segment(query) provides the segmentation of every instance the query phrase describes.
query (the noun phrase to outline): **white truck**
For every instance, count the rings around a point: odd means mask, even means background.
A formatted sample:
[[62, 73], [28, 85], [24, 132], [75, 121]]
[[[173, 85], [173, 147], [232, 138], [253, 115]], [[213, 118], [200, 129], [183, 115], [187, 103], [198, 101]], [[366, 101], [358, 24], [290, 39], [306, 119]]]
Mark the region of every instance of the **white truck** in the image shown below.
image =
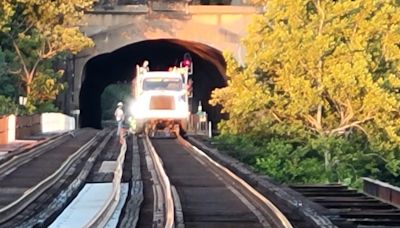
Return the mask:
[[136, 132], [141, 133], [146, 128], [151, 131], [163, 130], [176, 131], [182, 130], [187, 131], [190, 114], [188, 100], [188, 68], [175, 68], [170, 71], [147, 71], [147, 70], [137, 66], [137, 75], [133, 83], [134, 96], [134, 100], [130, 107], [132, 116], [136, 122]]

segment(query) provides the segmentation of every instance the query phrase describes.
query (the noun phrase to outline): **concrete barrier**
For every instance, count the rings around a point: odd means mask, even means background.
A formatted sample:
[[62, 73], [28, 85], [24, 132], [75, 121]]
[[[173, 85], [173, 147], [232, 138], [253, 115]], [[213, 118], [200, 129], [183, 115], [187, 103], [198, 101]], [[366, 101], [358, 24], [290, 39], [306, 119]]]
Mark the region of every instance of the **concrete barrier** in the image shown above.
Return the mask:
[[14, 115], [9, 115], [8, 118], [8, 142], [6, 143], [9, 143], [15, 141], [16, 137], [16, 116]]
[[40, 114], [33, 114], [35, 115], [25, 116], [17, 116], [16, 118], [15, 127], [16, 125], [15, 131], [15, 135], [16, 139], [24, 139], [33, 135], [39, 134], [40, 133], [41, 121]]
[[11, 115], [7, 116], [4, 116], [0, 117], [0, 144], [7, 144], [13, 141], [15, 141], [15, 137], [16, 131], [15, 132], [16, 119], [15, 115]]
[[41, 118], [41, 132], [43, 133], [58, 132], [74, 130], [75, 128], [75, 120], [73, 117], [60, 113], [42, 113]]
[[16, 115], [2, 116], [0, 118], [0, 144], [7, 144], [16, 140], [17, 139], [25, 139], [38, 134], [43, 133], [60, 132], [74, 130], [75, 128], [75, 120], [74, 118], [61, 113], [45, 113], [41, 114], [37, 114], [28, 116], [14, 116]]
[[4, 116], [0, 117], [0, 144], [7, 144], [8, 142], [8, 116]]

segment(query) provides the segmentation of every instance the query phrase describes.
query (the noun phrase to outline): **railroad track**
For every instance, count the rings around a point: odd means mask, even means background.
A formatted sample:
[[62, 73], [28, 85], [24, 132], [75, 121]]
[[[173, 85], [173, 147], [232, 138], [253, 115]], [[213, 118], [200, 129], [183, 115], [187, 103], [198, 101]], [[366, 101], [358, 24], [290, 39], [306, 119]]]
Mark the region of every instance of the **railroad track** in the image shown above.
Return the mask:
[[136, 173], [139, 163], [136, 137], [119, 138], [111, 128], [100, 131], [92, 129], [79, 129], [73, 134], [63, 136], [45, 146], [14, 157], [0, 166], [0, 197], [1, 201], [0, 214], [0, 227], [117, 227], [134, 227], [138, 217], [140, 204], [143, 199], [141, 188], [140, 172]]
[[59, 133], [61, 134], [56, 134], [36, 144], [22, 147], [11, 153], [9, 153], [5, 155], [0, 158], [0, 167], [5, 163], [14, 158], [20, 156], [25, 153], [29, 153], [33, 151], [36, 151], [45, 149], [51, 146], [53, 146], [58, 143], [56, 142], [62, 141], [59, 139], [64, 138], [65, 140], [65, 136], [68, 135], [72, 136], [73, 132], [74, 131], [68, 131], [70, 132]]
[[[105, 197], [105, 203], [99, 206], [96, 213], [81, 226], [86, 227], [102, 227], [111, 225], [118, 227], [231, 227], [355, 227], [363, 228], [382, 227], [400, 227], [400, 209], [372, 198], [340, 185], [319, 185], [279, 187], [263, 182], [250, 172], [238, 167], [228, 169], [214, 161], [207, 155], [180, 137], [176, 139], [149, 139], [146, 135], [139, 140], [134, 136], [121, 143], [110, 130], [101, 132], [91, 129], [76, 133], [74, 138], [70, 135], [63, 135], [44, 147], [39, 147], [28, 153], [21, 154], [0, 165], [0, 227], [22, 227], [43, 226], [58, 227], [55, 222], [78, 192], [84, 184], [111, 183], [112, 187], [111, 193]], [[104, 164], [111, 164], [116, 169], [106, 173], [100, 171]], [[129, 185], [129, 189], [124, 192], [122, 185]], [[81, 162], [72, 162], [74, 157]], [[246, 182], [237, 176], [245, 177]], [[257, 188], [251, 187], [246, 181]], [[234, 166], [239, 163], [233, 162]]]
[[[293, 227], [287, 219], [270, 201], [241, 179], [227, 169], [215, 162], [204, 153], [191, 145], [179, 136], [176, 140], [168, 139], [150, 139], [145, 135], [142, 144], [146, 154], [145, 158], [150, 173], [154, 182], [151, 187], [149, 182], [145, 188], [145, 196], [154, 192], [152, 199], [154, 208], [152, 216], [142, 214], [146, 220], [139, 218], [138, 227], [146, 227], [151, 223], [153, 227], [182, 227], [186, 226], [211, 227]], [[151, 217], [152, 221], [148, 221]], [[146, 203], [146, 196], [144, 202]]]
[[36, 224], [45, 219], [37, 213], [46, 208], [45, 203], [49, 203], [59, 189], [70, 177], [72, 170], [76, 169], [78, 164], [83, 165], [82, 159], [93, 151], [97, 144], [104, 139], [110, 131], [100, 131], [92, 129], [81, 129], [72, 134], [63, 135], [47, 145], [16, 156], [0, 165], [0, 227], [15, 227]]
[[124, 169], [129, 166], [132, 161], [131, 150], [128, 150], [128, 145], [132, 148], [132, 142], [127, 142], [125, 138], [121, 139], [115, 135], [115, 131], [111, 131], [100, 143], [88, 159], [80, 173], [80, 178], [76, 179], [82, 183], [82, 188], [73, 199], [56, 218], [48, 222], [49, 227], [116, 227], [120, 219], [122, 211], [128, 197], [129, 187], [127, 182], [131, 179], [131, 169]]
[[381, 201], [365, 194], [349, 188], [340, 184], [320, 184], [318, 185], [291, 185], [290, 187], [312, 201], [322, 206], [332, 216], [330, 216], [333, 223], [339, 227], [350, 227], [367, 228], [400, 227], [400, 208], [396, 207], [395, 206]]
[[296, 227], [322, 227], [367, 228], [400, 227], [400, 208], [368, 195], [338, 184], [321, 185], [303, 185], [279, 186], [273, 183], [269, 178], [258, 175], [236, 160], [229, 157], [221, 153], [210, 144], [206, 139], [190, 137], [192, 143], [206, 151], [211, 156], [234, 171], [238, 175], [249, 181], [263, 194], [271, 196], [270, 198], [284, 213]]

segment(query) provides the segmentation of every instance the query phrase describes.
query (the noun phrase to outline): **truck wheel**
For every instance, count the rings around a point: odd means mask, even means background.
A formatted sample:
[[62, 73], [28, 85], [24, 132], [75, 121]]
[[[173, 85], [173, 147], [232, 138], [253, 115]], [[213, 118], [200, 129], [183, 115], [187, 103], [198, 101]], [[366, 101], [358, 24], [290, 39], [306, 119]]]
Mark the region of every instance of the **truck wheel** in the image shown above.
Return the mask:
[[184, 119], [181, 120], [181, 124], [180, 124], [182, 129], [186, 132], [188, 129], [188, 120]]
[[180, 129], [181, 135], [185, 135], [187, 133], [188, 127], [188, 120], [186, 119], [181, 119], [180, 124]]
[[144, 132], [144, 122], [142, 121], [137, 121], [136, 128], [136, 133], [140, 134]]

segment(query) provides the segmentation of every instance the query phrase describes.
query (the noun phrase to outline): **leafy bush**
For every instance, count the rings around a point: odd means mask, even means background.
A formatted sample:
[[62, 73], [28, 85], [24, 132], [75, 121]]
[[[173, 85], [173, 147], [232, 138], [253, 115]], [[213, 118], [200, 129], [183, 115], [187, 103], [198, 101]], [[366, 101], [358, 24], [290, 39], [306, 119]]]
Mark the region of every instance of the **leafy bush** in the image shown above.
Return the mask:
[[10, 98], [0, 95], [0, 116], [11, 114], [15, 114], [17, 109], [17, 106]]
[[304, 147], [298, 146], [296, 142], [286, 141], [276, 138], [261, 140], [251, 136], [242, 136], [222, 135], [217, 138], [218, 144], [220, 149], [226, 151], [232, 156], [254, 167], [260, 173], [268, 175], [278, 182], [293, 183], [316, 183], [325, 180], [326, 178], [321, 160], [318, 156], [314, 157], [311, 151], [307, 151]]
[[277, 139], [273, 139], [260, 149], [264, 152], [257, 158], [255, 165], [256, 169], [272, 177], [279, 182], [294, 183], [312, 183], [325, 182], [326, 178], [326, 174], [322, 165], [320, 156], [307, 149], [306, 147], [296, 147], [289, 142]]
[[45, 105], [49, 103], [49, 101], [54, 101], [59, 93], [64, 90], [65, 86], [61, 81], [62, 75], [61, 71], [57, 72], [49, 67], [48, 69], [44, 69], [40, 71], [37, 71], [36, 75], [31, 85], [31, 93], [29, 99], [34, 104], [42, 105], [43, 104]]
[[35, 105], [36, 109], [35, 112], [39, 113], [50, 112], [57, 112], [59, 111], [57, 107], [56, 107], [52, 101], [44, 101], [46, 102], [42, 102]]
[[[237, 135], [221, 134], [216, 140], [220, 149], [255, 168], [258, 172], [270, 176], [275, 180], [282, 183], [318, 183], [339, 182], [357, 188], [361, 186], [361, 177], [369, 177], [387, 181], [393, 184], [399, 184], [397, 178], [399, 157], [389, 159], [384, 157], [368, 144], [365, 138], [361, 137], [343, 138], [337, 137], [297, 138], [279, 134], [269, 135]], [[395, 155], [399, 156], [398, 151]]]

